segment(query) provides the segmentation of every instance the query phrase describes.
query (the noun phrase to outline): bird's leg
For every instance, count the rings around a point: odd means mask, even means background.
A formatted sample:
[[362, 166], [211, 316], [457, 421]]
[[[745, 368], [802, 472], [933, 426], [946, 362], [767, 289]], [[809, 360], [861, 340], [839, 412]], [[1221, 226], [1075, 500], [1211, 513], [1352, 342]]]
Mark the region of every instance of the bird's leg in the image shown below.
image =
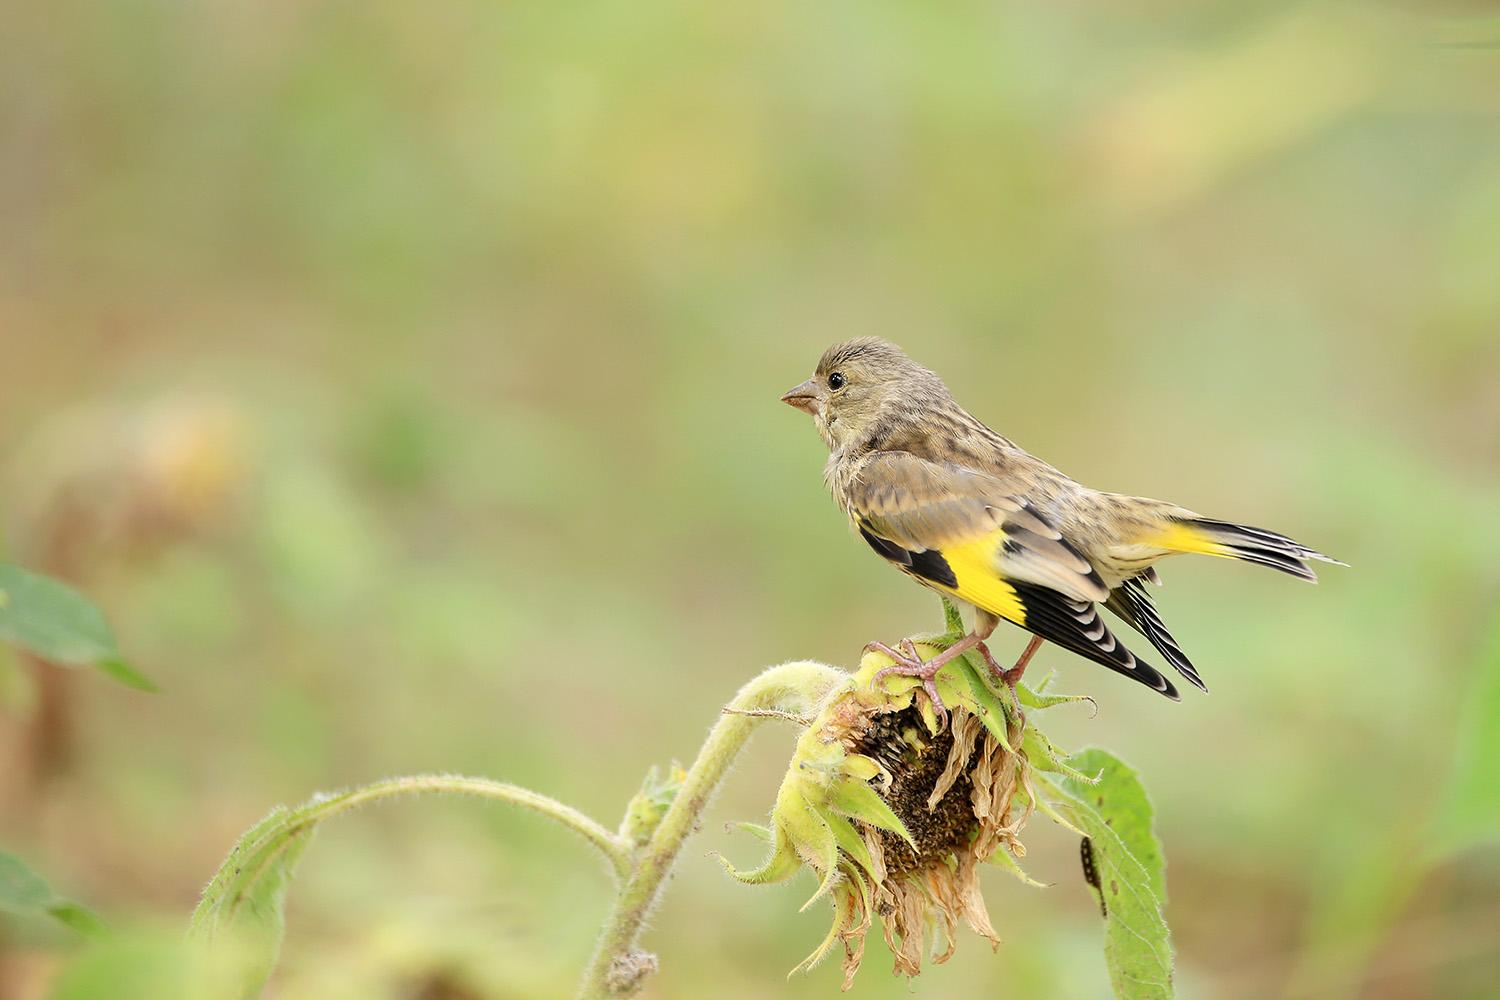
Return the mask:
[[[1008, 684], [1014, 691], [1031, 659], [1044, 641], [1040, 636], [1033, 635], [1027, 646], [1013, 667], [1008, 670], [997, 670], [998, 676]], [[992, 659], [991, 662], [992, 669], [996, 667]]]
[[[1001, 619], [987, 612], [979, 611], [976, 616], [974, 633], [979, 640], [976, 650], [984, 660], [995, 677], [1008, 683], [1014, 690], [1014, 683], [1008, 679], [1009, 672], [997, 662], [987, 646], [987, 642]], [[1034, 652], [1034, 648], [1029, 648], [1018, 666], [1023, 669], [1025, 663]], [[1016, 673], [1014, 678], [1019, 679], [1020, 674]]]
[[981, 642], [977, 649], [992, 673], [997, 679], [1005, 680], [1007, 670], [1000, 663], [995, 660], [986, 643]]
[[883, 677], [892, 674], [919, 678], [926, 693], [931, 700], [935, 712], [946, 720], [947, 711], [937, 691], [935, 677], [940, 670], [953, 660], [977, 646], [982, 646], [982, 641], [978, 635], [971, 633], [962, 637], [952, 645], [929, 660], [923, 661], [918, 653], [912, 640], [904, 639], [898, 644], [899, 651], [883, 643], [873, 642], [866, 645], [865, 650], [879, 652], [891, 658], [894, 664], [878, 671], [872, 680], [872, 686], [878, 685]]
[[[1025, 649], [1015, 664], [1009, 669], [1005, 669], [996, 661], [983, 640], [979, 644], [977, 650], [983, 658], [994, 676], [1008, 685], [1016, 702], [1019, 725], [1025, 727], [1025, 714], [1020, 708], [1016, 687], [1030, 661], [1043, 642], [1040, 636], [1033, 635]], [[998, 619], [991, 615], [985, 614], [978, 621], [975, 632], [980, 634], [981, 640], [988, 639], [998, 624]]]

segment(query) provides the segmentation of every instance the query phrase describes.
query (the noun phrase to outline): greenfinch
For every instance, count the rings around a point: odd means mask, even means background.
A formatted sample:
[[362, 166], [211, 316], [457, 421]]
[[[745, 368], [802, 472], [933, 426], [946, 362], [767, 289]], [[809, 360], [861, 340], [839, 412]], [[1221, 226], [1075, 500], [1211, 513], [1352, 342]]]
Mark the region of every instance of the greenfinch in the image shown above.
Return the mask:
[[[1115, 637], [1099, 613], [1101, 605], [1145, 637], [1183, 678], [1206, 692], [1203, 679], [1164, 624], [1144, 584], [1160, 582], [1154, 564], [1169, 554], [1192, 553], [1240, 559], [1315, 582], [1309, 560], [1339, 562], [1273, 531], [1205, 517], [1170, 502], [1091, 490], [981, 423], [956, 402], [941, 379], [883, 339], [859, 338], [828, 348], [811, 378], [785, 393], [781, 400], [808, 413], [831, 452], [824, 470], [825, 483], [859, 535], [889, 563], [964, 609], [969, 631], [947, 649], [923, 662], [910, 638], [894, 649], [882, 643], [869, 644], [892, 658], [891, 672], [918, 677], [937, 707], [941, 708], [933, 678], [947, 662], [974, 649], [998, 676], [1014, 687], [1042, 641], [1050, 641], [1177, 700], [1181, 697], [1169, 678], [1138, 658]], [[984, 644], [1002, 619], [1031, 632], [1032, 640], [1013, 667], [1001, 668]]]

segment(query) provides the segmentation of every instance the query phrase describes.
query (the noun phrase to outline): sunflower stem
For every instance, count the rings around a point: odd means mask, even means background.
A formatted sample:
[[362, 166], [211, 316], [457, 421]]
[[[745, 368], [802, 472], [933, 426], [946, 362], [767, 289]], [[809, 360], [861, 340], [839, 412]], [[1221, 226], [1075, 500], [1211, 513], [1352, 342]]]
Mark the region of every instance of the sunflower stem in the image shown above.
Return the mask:
[[571, 829], [591, 845], [607, 860], [618, 880], [622, 881], [629, 873], [631, 861], [627, 846], [622, 839], [582, 812], [557, 800], [524, 787], [484, 778], [442, 774], [428, 774], [384, 779], [321, 799], [303, 809], [299, 818], [310, 824], [382, 799], [429, 794], [463, 795], [502, 801], [541, 814]]
[[602, 1000], [633, 995], [656, 968], [656, 958], [636, 947], [645, 922], [655, 906], [670, 870], [687, 838], [699, 827], [701, 816], [731, 764], [762, 720], [781, 714], [808, 716], [835, 686], [847, 681], [848, 674], [831, 667], [806, 660], [769, 668], [741, 688], [714, 725], [671, 804], [645, 844], [637, 850], [630, 875], [624, 879], [593, 956], [581, 980], [578, 992], [579, 1000]]
[[943, 595], [939, 595], [944, 613], [946, 633], [961, 636], [967, 632], [960, 610], [950, 599]]

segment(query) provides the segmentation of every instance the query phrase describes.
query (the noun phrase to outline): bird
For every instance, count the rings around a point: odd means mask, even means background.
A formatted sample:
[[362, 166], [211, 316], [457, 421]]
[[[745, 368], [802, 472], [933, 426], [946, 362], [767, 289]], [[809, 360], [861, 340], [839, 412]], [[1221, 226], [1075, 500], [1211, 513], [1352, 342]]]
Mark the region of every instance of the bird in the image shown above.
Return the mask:
[[[986, 426], [958, 403], [938, 375], [910, 359], [897, 345], [876, 337], [858, 337], [827, 348], [811, 377], [784, 393], [780, 400], [809, 414], [829, 450], [824, 482], [856, 533], [878, 554], [902, 572], [954, 602], [964, 613], [967, 633], [924, 662], [910, 637], [894, 648], [876, 641], [865, 647], [887, 655], [893, 664], [878, 673], [918, 677], [938, 712], [944, 712], [934, 679], [943, 666], [971, 650], [979, 653], [995, 675], [1014, 689], [1040, 645], [1047, 641], [1132, 679], [1175, 701], [1182, 697], [1168, 676], [1130, 652], [1100, 615], [1101, 606], [1145, 638], [1184, 680], [1207, 693], [1205, 681], [1163, 622], [1145, 584], [1160, 585], [1156, 562], [1172, 554], [1189, 553], [1238, 559], [1316, 583], [1309, 561], [1348, 565], [1274, 531], [1204, 516], [1170, 502], [1091, 489]], [[1014, 666], [997, 663], [986, 644], [1002, 619], [1032, 634]]]

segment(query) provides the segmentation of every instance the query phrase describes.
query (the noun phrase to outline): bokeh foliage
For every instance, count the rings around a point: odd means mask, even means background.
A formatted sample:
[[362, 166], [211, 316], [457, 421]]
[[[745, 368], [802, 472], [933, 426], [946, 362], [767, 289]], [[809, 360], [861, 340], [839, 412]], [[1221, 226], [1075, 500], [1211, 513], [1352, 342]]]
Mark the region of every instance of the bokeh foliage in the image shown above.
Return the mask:
[[[1085, 481], [1283, 530], [1353, 563], [1316, 589], [1218, 561], [1169, 563], [1159, 603], [1215, 693], [1169, 705], [1052, 649], [1037, 661], [1100, 700], [1057, 733], [1069, 745], [1108, 745], [1148, 776], [1172, 873], [1169, 911], [1184, 996], [1478, 996], [1500, 973], [1493, 936], [1500, 866], [1450, 789], [1494, 770], [1492, 739], [1457, 735], [1500, 621], [1500, 285], [1493, 278], [1500, 247], [1500, 22], [1481, 4], [1225, 2], [874, 4], [193, 4], [68, 0], [8, 6], [0, 46], [0, 506], [9, 558], [67, 578], [98, 598], [157, 696], [76, 678], [72, 760], [36, 781], [0, 773], [0, 840], [117, 922], [178, 920], [237, 834], [273, 803], [398, 772], [490, 773], [609, 815], [651, 762], [690, 752], [726, 696], [763, 665], [798, 656], [851, 664], [862, 642], [929, 626], [933, 602], [849, 539], [818, 480], [822, 448], [801, 417], [774, 402], [830, 341], [856, 332], [886, 335], [941, 371], [976, 414]], [[437, 805], [362, 818], [313, 846], [294, 902], [279, 998], [404, 997], [424, 989], [555, 997], [587, 954], [605, 894], [573, 843], [538, 820]], [[808, 886], [746, 895], [701, 854], [722, 845], [711, 822], [652, 932], [676, 945], [653, 995], [827, 996], [836, 973], [779, 982], [821, 932], [822, 915], [787, 916]], [[1060, 890], [1034, 894], [994, 878], [988, 892], [1007, 939], [998, 955], [963, 950], [918, 989], [1071, 998], [1103, 995], [1099, 915], [1081, 890], [1073, 839], [1034, 844], [1029, 870]], [[47, 932], [4, 925], [0, 991], [36, 997], [63, 944]], [[727, 820], [765, 809], [788, 748], [764, 735], [714, 810]], [[24, 744], [41, 667], [6, 666], [0, 740]], [[872, 954], [856, 996], [905, 996]]]

